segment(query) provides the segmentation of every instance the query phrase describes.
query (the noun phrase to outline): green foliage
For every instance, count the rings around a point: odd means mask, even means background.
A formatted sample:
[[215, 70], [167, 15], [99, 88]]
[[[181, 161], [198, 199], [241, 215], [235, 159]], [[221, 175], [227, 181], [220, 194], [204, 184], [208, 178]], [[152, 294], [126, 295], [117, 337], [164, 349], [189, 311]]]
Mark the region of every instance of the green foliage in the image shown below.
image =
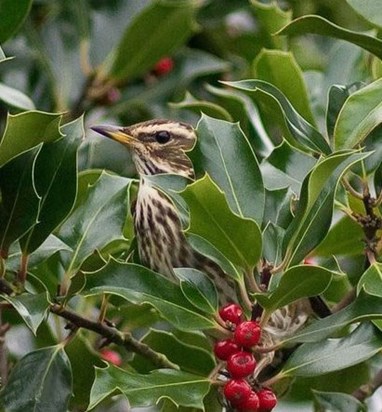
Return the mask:
[[[308, 401], [319, 410], [364, 411], [373, 401], [381, 350], [382, 288], [382, 210], [381, 41], [382, 14], [379, 0], [327, 2], [312, 0], [306, 2], [241, 0], [48, 1], [0, 0], [0, 227], [0, 409], [6, 411], [51, 411], [116, 410], [122, 397], [134, 408], [157, 405], [157, 410], [222, 412], [223, 365], [216, 363], [212, 349], [216, 340], [233, 336], [219, 318], [219, 290], [208, 275], [195, 268], [175, 268], [172, 279], [141, 265], [134, 235], [134, 204], [140, 184], [131, 157], [122, 145], [95, 134], [89, 127], [99, 123], [129, 125], [153, 118], [169, 118], [191, 123], [199, 139], [188, 153], [195, 171], [195, 180], [169, 174], [147, 176], [147, 181], [171, 200], [178, 211], [186, 239], [194, 249], [217, 264], [237, 287], [237, 297], [248, 319], [257, 317], [263, 328], [262, 346], [253, 348], [259, 364], [265, 367], [255, 378], [256, 385], [271, 385], [279, 395], [279, 409], [283, 411], [284, 401]], [[296, 325], [284, 314], [318, 294], [334, 313], [320, 319], [312, 313], [308, 322]], [[102, 360], [100, 348], [107, 346], [121, 358], [120, 364]], [[354, 391], [353, 365], [365, 372], [355, 380], [369, 390]], [[281, 361], [276, 372], [264, 364], [274, 353]], [[305, 382], [309, 376], [313, 391], [306, 393]], [[278, 351], [290, 351], [287, 361]]]

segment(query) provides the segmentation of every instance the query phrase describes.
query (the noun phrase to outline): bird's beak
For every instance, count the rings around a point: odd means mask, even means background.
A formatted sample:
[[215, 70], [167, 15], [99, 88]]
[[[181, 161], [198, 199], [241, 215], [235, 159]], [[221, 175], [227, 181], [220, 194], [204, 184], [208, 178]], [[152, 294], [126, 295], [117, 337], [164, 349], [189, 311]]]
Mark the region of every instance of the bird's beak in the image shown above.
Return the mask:
[[134, 139], [131, 135], [127, 133], [127, 130], [117, 126], [105, 125], [100, 125], [98, 126], [92, 126], [91, 129], [100, 134], [110, 138], [120, 143], [127, 145], [132, 145], [136, 139]]

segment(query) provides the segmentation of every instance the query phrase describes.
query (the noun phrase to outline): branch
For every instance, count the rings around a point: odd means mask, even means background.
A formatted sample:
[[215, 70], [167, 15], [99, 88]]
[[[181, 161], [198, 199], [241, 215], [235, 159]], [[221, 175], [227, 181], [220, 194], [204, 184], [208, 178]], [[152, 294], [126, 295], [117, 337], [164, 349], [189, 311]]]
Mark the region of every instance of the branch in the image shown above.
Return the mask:
[[99, 322], [92, 321], [81, 316], [74, 312], [64, 308], [57, 304], [53, 304], [50, 308], [51, 312], [67, 320], [78, 328], [84, 328], [92, 331], [106, 338], [108, 342], [112, 342], [116, 344], [124, 347], [128, 350], [148, 358], [154, 363], [156, 367], [161, 368], [180, 369], [177, 365], [168, 360], [166, 356], [158, 353], [145, 344], [137, 340], [128, 332], [123, 332]]
[[352, 393], [352, 396], [359, 400], [359, 401], [363, 401], [368, 397], [372, 395], [378, 388], [382, 386], [382, 369], [377, 372], [372, 381], [369, 383], [361, 386]]

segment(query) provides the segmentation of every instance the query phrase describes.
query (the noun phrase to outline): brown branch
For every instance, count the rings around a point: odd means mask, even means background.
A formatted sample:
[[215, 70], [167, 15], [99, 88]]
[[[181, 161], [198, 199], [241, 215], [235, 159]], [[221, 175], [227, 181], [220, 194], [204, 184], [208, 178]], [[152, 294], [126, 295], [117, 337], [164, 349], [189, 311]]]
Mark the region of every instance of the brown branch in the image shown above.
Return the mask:
[[363, 385], [362, 385], [353, 392], [352, 395], [354, 397], [360, 401], [364, 401], [364, 400], [372, 395], [378, 388], [382, 386], [382, 369], [377, 372], [372, 381], [367, 384]]
[[103, 323], [92, 321], [81, 316], [74, 312], [64, 308], [57, 304], [53, 304], [50, 308], [51, 312], [69, 321], [77, 328], [84, 328], [93, 331], [107, 339], [108, 342], [111, 342], [124, 347], [128, 350], [141, 355], [151, 360], [156, 367], [162, 368], [179, 369], [177, 365], [168, 360], [167, 357], [155, 351], [147, 345], [137, 340], [128, 332], [122, 332]]

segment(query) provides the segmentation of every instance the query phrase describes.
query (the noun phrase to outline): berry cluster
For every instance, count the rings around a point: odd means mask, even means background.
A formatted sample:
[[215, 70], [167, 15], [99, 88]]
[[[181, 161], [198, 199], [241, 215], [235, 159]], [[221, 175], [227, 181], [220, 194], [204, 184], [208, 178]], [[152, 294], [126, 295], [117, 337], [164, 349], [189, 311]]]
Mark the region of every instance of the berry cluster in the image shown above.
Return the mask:
[[232, 332], [232, 338], [221, 340], [215, 343], [214, 350], [215, 355], [218, 359], [226, 362], [226, 368], [230, 378], [226, 383], [224, 387], [224, 395], [227, 401], [239, 412], [269, 412], [274, 408], [277, 402], [276, 395], [268, 388], [255, 388], [250, 383], [250, 379], [256, 368], [256, 360], [252, 348], [259, 343], [261, 336], [261, 328], [258, 322], [245, 320], [242, 308], [236, 304], [229, 304], [219, 309], [219, 314], [221, 318]]

